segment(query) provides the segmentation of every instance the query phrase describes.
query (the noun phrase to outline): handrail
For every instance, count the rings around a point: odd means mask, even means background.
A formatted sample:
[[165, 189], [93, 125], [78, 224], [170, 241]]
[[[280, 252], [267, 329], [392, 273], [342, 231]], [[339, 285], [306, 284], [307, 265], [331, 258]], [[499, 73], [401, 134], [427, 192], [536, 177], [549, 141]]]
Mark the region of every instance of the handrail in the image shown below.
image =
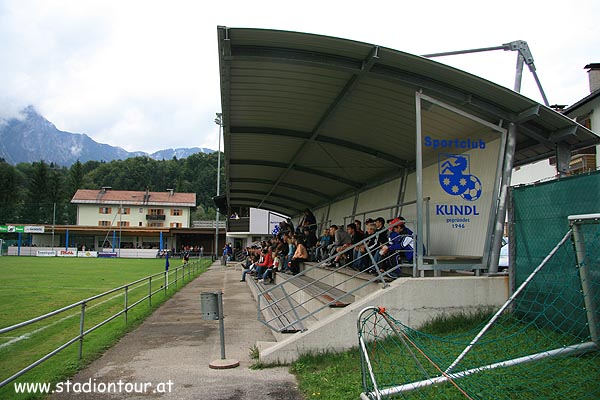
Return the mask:
[[[369, 256], [370, 260], [369, 265], [363, 271], [374, 268], [377, 274], [362, 284], [340, 296], [332, 296], [329, 294], [332, 299], [315, 310], [301, 317], [296, 316], [297, 320], [290, 323], [280, 328], [276, 328], [269, 324], [278, 317], [274, 317], [267, 321], [261, 321], [274, 330], [278, 330], [282, 331], [313, 316], [324, 309], [346, 297], [355, 293], [370, 284], [379, 280], [385, 289], [388, 285], [384, 278], [388, 277], [392, 277], [392, 273], [401, 268], [404, 264], [399, 264], [388, 270], [382, 272], [379, 268], [378, 263], [375, 263], [371, 251], [379, 251], [383, 245], [379, 245], [373, 249], [368, 249], [367, 242], [376, 237], [382, 232], [378, 231], [371, 235], [333, 255], [294, 276], [290, 277], [283, 282], [258, 292], [258, 298], [269, 294], [279, 289], [283, 289], [283, 285], [300, 279], [299, 277], [307, 275], [308, 272], [327, 264], [332, 261], [337, 257], [351, 251], [362, 245], [366, 247], [367, 251], [356, 260]], [[261, 312], [274, 307], [278, 303], [284, 301], [289, 297], [303, 290], [317, 282], [323, 282], [326, 278], [331, 276], [344, 266], [341, 266], [330, 271], [322, 277], [310, 283], [298, 284], [295, 290], [285, 292], [286, 296], [267, 303], [263, 308], [259, 300], [258, 304], [258, 313], [260, 321]], [[307, 303], [316, 297], [328, 293], [330, 288], [320, 290], [315, 295], [296, 304], [292, 309], [295, 313], [295, 308], [300, 307]], [[333, 288], [337, 288], [364, 272], [360, 271], [356, 271], [356, 273], [351, 275], [334, 285], [327, 285]], [[387, 255], [379, 260], [379, 263], [384, 262], [394, 255], [395, 253]], [[412, 264], [407, 264], [413, 266], [413, 274], [416, 269], [416, 256], [413, 256], [413, 260]]]
[[[371, 210], [369, 210], [343, 217], [344, 225], [345, 227], [347, 218], [354, 219], [358, 216], [362, 214], [363, 218], [362, 222], [364, 227], [364, 217], [368, 214], [380, 211], [391, 210], [395, 208], [398, 208], [409, 205], [415, 204], [418, 202], [416, 200], [400, 203], [393, 205]], [[424, 197], [423, 200], [427, 203], [426, 209], [425, 220], [426, 232], [425, 243], [425, 248], [428, 249], [430, 248], [430, 222], [429, 203], [432, 197]]]
[[[175, 285], [177, 288], [179, 280], [185, 280], [185, 272], [187, 267], [188, 279], [190, 279], [192, 266], [194, 269], [194, 274], [198, 273], [200, 260], [194, 261], [175, 268], [169, 271], [165, 271], [154, 274], [120, 286], [69, 305], [23, 322], [0, 329], [0, 334], [6, 333], [14, 330], [43, 320], [79, 306], [81, 307], [80, 316], [80, 320], [79, 335], [62, 344], [58, 347], [14, 374], [0, 382], [0, 388], [13, 381], [77, 341], [80, 341], [79, 356], [80, 360], [82, 356], [83, 338], [87, 335], [121, 315], [125, 314], [127, 323], [127, 311], [144, 301], [149, 300], [150, 307], [152, 296], [161, 291], [166, 293], [167, 287]], [[88, 329], [84, 330], [85, 309], [87, 304], [92, 301], [116, 292], [124, 289], [125, 303], [124, 308]], [[135, 289], [148, 284], [149, 288], [148, 294], [132, 304], [127, 304], [127, 294], [130, 287], [142, 283], [142, 284], [131, 288]], [[164, 277], [165, 285], [152, 292], [152, 279], [158, 276]], [[169, 275], [175, 275], [175, 279], [170, 282], [168, 279]], [[180, 271], [182, 272], [180, 277], [178, 276]], [[78, 314], [72, 314], [68, 317], [73, 316]]]

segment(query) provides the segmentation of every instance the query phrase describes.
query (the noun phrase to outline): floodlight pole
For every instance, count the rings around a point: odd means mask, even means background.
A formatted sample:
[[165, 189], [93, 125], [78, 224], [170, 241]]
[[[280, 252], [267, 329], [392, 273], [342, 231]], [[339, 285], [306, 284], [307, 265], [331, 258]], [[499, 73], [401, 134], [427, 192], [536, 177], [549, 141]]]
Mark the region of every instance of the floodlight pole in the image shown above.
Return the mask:
[[[219, 126], [218, 145], [218, 158], [217, 175], [217, 179], [216, 196], [218, 197], [220, 194], [220, 172], [221, 168], [220, 165], [221, 135], [223, 123], [222, 120], [222, 113], [216, 113], [216, 117], [214, 121]], [[218, 259], [218, 243], [219, 221], [219, 212], [218, 205], [216, 209], [215, 228], [215, 247], [214, 245], [215, 253], [215, 259]]]
[[55, 236], [55, 224], [56, 206], [56, 202], [54, 202], [53, 205], [53, 214], [52, 233], [52, 250], [54, 250], [54, 248], [55, 240], [54, 242]]

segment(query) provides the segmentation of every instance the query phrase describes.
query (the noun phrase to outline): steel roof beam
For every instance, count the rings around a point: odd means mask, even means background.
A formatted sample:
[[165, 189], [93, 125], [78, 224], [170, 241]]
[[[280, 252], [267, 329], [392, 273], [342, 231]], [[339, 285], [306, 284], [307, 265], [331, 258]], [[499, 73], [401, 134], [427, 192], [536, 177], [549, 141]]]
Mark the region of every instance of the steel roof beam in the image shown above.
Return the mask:
[[[323, 135], [318, 135], [314, 138], [314, 142], [325, 143], [350, 149], [355, 151], [373, 156], [390, 162], [403, 168], [407, 168], [409, 164], [406, 160], [402, 159], [390, 154], [368, 147], [361, 143], [360, 144], [344, 140]], [[311, 139], [313, 135], [311, 133], [273, 128], [253, 127], [231, 127], [230, 131], [232, 134], [241, 133], [271, 135], [304, 139]]]
[[[328, 199], [331, 197], [326, 194], [322, 192], [317, 191], [312, 188], [299, 185], [282, 182], [279, 186], [303, 192], [319, 197], [323, 199]], [[270, 180], [257, 178], [235, 178], [230, 181], [232, 183], [253, 183], [260, 184], [271, 185], [275, 182]]]
[[[279, 184], [287, 175], [291, 169], [307, 172], [312, 170], [295, 166], [298, 159], [305, 149], [309, 142], [314, 141], [328, 121], [330, 120], [337, 110], [354, 89], [359, 79], [359, 73], [368, 72], [374, 65], [377, 58], [378, 49], [374, 46], [367, 57], [359, 62], [357, 69], [338, 94], [335, 99], [321, 117], [312, 132], [311, 137], [304, 142], [298, 149], [292, 158], [288, 166], [280, 175], [268, 194], [265, 195], [265, 199], [276, 189]], [[320, 53], [295, 50], [286, 49], [282, 52], [288, 54], [303, 60], [310, 58], [312, 62], [315, 58], [320, 62], [324, 62], [320, 59], [325, 57], [329, 60], [336, 63], [344, 63], [348, 65], [356, 62], [356, 60], [346, 57], [327, 55]], [[355, 188], [360, 188], [361, 184], [343, 178], [338, 180]], [[322, 174], [320, 175], [334, 179], [335, 175], [329, 175]], [[281, 49], [273, 49], [278, 56]], [[236, 55], [238, 49], [236, 48]]]
[[[283, 169], [287, 171], [292, 170], [330, 179], [358, 189], [362, 184], [343, 177], [341, 176], [314, 169], [295, 165], [290, 166], [289, 164], [265, 160], [236, 159], [237, 160], [230, 160], [230, 165], [242, 165], [265, 166]], [[270, 194], [272, 192], [273, 188], [269, 193]]]
[[[276, 193], [272, 193], [270, 197], [274, 197], [295, 202], [302, 205], [307, 207], [309, 206], [313, 206], [314, 204], [309, 203], [298, 198], [299, 197], [294, 197], [283, 195]], [[229, 191], [231, 192], [229, 193], [238, 195], [240, 194], [257, 195], [262, 196], [267, 193], [266, 191], [238, 189], [234, 189]]]
[[[293, 207], [288, 204], [284, 204], [267, 200], [265, 200], [261, 203], [270, 204], [276, 206], [282, 209], [289, 210], [294, 211], [292, 212], [299, 213], [304, 210], [294, 207]], [[232, 204], [240, 204], [237, 202], [247, 202], [254, 207], [259, 208], [255, 205], [259, 200], [251, 198], [241, 197], [232, 197]]]
[[[374, 49], [379, 47], [374, 46], [366, 60], [359, 60], [346, 57], [335, 56], [330, 54], [290, 49], [273, 48], [257, 46], [233, 46], [230, 60], [243, 61], [253, 61], [283, 63], [324, 68], [350, 73], [356, 76], [367, 74], [371, 76], [379, 76], [408, 84], [414, 89], [423, 88], [449, 97], [460, 103], [467, 105], [485, 112], [490, 115], [509, 122], [511, 116], [509, 112], [493, 103], [476, 97], [468, 93], [438, 81], [433, 80], [420, 75], [412, 74], [402, 70], [376, 63], [378, 56]], [[362, 69], [365, 65], [370, 69]]]

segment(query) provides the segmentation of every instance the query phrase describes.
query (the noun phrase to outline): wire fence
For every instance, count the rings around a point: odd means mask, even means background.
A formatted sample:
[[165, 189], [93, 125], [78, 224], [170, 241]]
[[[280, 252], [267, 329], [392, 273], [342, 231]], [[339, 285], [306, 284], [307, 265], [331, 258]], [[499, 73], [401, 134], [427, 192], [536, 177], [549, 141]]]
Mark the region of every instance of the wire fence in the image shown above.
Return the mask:
[[[195, 260], [182, 266], [148, 276], [25, 321], [0, 329], [0, 333], [6, 341], [0, 344], [0, 351], [4, 356], [17, 358], [15, 353], [28, 353], [18, 356], [18, 360], [28, 360], [10, 364], [16, 371], [4, 371], [1, 375], [0, 389], [78, 342], [76, 359], [81, 360], [84, 355], [84, 338], [122, 316], [126, 325], [130, 322], [130, 317], [136, 306], [146, 303], [149, 308], [153, 308], [153, 298], [162, 292], [164, 297], [155, 302], [162, 301], [172, 294], [181, 286], [195, 278], [202, 271], [205, 264], [204, 260]], [[21, 351], [19, 342], [28, 341], [32, 344]], [[137, 320], [138, 315], [134, 315], [131, 320]], [[6, 333], [11, 333], [14, 335], [7, 338]]]

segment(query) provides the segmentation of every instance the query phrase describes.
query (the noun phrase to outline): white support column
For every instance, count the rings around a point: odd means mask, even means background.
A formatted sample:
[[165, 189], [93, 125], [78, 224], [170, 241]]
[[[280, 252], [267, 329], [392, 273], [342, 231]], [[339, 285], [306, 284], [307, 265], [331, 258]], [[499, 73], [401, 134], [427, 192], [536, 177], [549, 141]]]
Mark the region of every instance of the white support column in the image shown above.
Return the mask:
[[418, 270], [413, 272], [414, 275], [423, 268], [423, 186], [423, 170], [422, 147], [422, 132], [421, 109], [421, 91], [415, 92], [416, 120], [416, 202], [417, 213], [416, 230], [415, 251], [417, 256], [416, 261]]
[[499, 202], [492, 245], [490, 253], [489, 268], [489, 273], [497, 273], [498, 269], [498, 262], [502, 238], [504, 230], [504, 225], [506, 217], [508, 188], [510, 185], [512, 170], [514, 163], [514, 155], [516, 146], [517, 128], [515, 123], [509, 123], [505, 159], [502, 174], [502, 181], [500, 191]]

